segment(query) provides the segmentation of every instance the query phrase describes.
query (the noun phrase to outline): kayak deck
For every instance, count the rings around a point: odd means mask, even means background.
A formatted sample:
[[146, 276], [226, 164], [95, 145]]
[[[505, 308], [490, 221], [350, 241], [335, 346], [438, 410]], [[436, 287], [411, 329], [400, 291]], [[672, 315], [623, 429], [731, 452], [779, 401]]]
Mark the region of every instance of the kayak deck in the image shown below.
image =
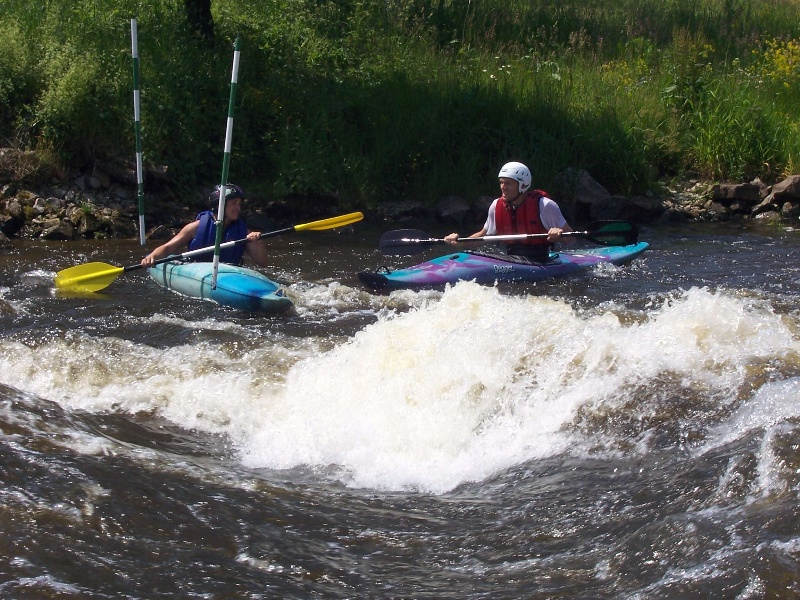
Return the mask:
[[286, 296], [282, 287], [262, 274], [247, 268], [222, 263], [218, 265], [216, 287], [212, 290], [213, 262], [190, 262], [186, 263], [173, 261], [160, 264], [148, 269], [148, 273], [153, 280], [163, 287], [186, 296], [214, 301], [221, 305], [245, 311], [272, 314], [281, 314], [290, 310], [293, 306], [292, 300]]
[[532, 282], [567, 275], [591, 268], [600, 263], [622, 264], [633, 259], [646, 250], [649, 245], [645, 241], [630, 245], [606, 247], [551, 253], [549, 261], [537, 262], [524, 257], [473, 251], [451, 253], [410, 267], [389, 272], [362, 272], [358, 274], [360, 281], [373, 289], [392, 289], [442, 286], [464, 280], [485, 284], [492, 284], [496, 282]]

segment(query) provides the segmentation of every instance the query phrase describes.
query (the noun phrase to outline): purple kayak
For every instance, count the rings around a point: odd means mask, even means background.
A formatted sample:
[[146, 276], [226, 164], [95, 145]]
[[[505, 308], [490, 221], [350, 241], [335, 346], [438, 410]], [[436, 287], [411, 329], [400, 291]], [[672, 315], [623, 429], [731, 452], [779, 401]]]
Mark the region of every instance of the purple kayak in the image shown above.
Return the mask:
[[374, 289], [392, 289], [438, 287], [464, 280], [485, 284], [492, 284], [496, 282], [533, 282], [555, 277], [561, 277], [589, 269], [601, 263], [623, 264], [637, 257], [647, 249], [649, 244], [644, 242], [621, 246], [612, 246], [551, 253], [549, 261], [537, 262], [521, 257], [472, 251], [451, 253], [407, 268], [383, 272], [362, 272], [358, 274], [360, 281]]

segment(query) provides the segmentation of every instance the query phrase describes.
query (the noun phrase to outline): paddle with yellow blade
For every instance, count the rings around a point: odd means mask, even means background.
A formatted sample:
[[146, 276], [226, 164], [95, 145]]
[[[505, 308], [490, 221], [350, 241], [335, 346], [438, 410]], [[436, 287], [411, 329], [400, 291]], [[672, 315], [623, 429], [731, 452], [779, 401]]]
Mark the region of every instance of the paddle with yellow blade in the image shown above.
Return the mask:
[[[137, 264], [121, 267], [99, 262], [92, 262], [68, 268], [58, 272], [55, 279], [56, 288], [67, 291], [76, 292], [96, 292], [107, 287], [120, 275], [126, 272], [141, 269], [143, 265]], [[274, 231], [261, 233], [259, 239], [300, 231], [321, 231], [349, 225], [362, 220], [364, 216], [360, 211], [348, 214], [294, 226]], [[190, 258], [199, 255], [214, 252], [215, 246], [210, 246], [155, 260], [154, 265], [175, 260]], [[226, 248], [248, 242], [247, 237], [221, 244], [219, 248]]]

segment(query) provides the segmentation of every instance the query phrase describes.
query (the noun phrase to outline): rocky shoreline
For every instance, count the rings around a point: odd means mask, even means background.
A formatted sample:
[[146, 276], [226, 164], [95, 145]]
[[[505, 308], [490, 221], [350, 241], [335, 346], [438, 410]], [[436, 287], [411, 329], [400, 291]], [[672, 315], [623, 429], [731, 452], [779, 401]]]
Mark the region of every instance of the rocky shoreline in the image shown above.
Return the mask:
[[[787, 226], [800, 226], [800, 175], [792, 175], [770, 187], [758, 180], [747, 183], [727, 183], [690, 179], [673, 186], [665, 185], [663, 193], [632, 197], [612, 195], [583, 170], [566, 170], [557, 180], [551, 194], [561, 205], [565, 215], [573, 224], [618, 218], [640, 224], [704, 221], [756, 220]], [[10, 247], [13, 237], [52, 240], [134, 238], [138, 236], [138, 205], [135, 174], [131, 168], [96, 168], [90, 172], [77, 174], [56, 184], [46, 185], [27, 184], [24, 177], [16, 179], [0, 169], [0, 247]], [[434, 221], [443, 225], [471, 227], [482, 223], [491, 197], [480, 197], [471, 202], [459, 196], [446, 196], [433, 207], [414, 201], [388, 203], [373, 211], [364, 211], [367, 218], [396, 225], [413, 221]], [[197, 190], [190, 199], [179, 200], [168, 190], [163, 172], [150, 169], [146, 180], [152, 189], [144, 198], [147, 239], [167, 239], [205, 207], [209, 190]], [[251, 229], [262, 231], [351, 211], [352, 207], [340, 207], [336, 198], [297, 198], [267, 202], [250, 197], [246, 217]], [[0, 149], [0, 163], [10, 153], [11, 149]]]

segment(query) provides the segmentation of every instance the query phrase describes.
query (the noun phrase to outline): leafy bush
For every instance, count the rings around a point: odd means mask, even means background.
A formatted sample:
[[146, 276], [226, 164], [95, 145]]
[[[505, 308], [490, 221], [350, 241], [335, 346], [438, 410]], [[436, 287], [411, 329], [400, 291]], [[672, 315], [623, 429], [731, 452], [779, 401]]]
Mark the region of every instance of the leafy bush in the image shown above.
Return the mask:
[[265, 197], [332, 194], [351, 204], [373, 205], [391, 197], [436, 201], [443, 194], [477, 195], [496, 192], [496, 170], [506, 160], [522, 160], [532, 168], [538, 186], [547, 189], [558, 172], [569, 167], [586, 167], [612, 192], [645, 192], [655, 174], [676, 175], [684, 168], [728, 178], [773, 177], [798, 165], [798, 50], [800, 5], [792, 0], [668, 0], [571, 1], [461, 0], [213, 0], [214, 37], [203, 37], [187, 22], [183, 3], [164, 0], [54, 0], [43, 5], [25, 0], [5, 0], [0, 20], [0, 133], [26, 148], [52, 148], [73, 165], [134, 155], [129, 19], [138, 18], [144, 159], [168, 166], [177, 190], [214, 184], [221, 168], [234, 40], [241, 35], [242, 45], [230, 177]]
[[0, 39], [4, 41], [0, 46], [0, 136], [10, 138], [14, 136], [18, 118], [22, 117], [21, 107], [29, 106], [34, 100], [36, 92], [37, 69], [35, 63], [24, 41], [24, 34], [15, 19], [0, 21]]

